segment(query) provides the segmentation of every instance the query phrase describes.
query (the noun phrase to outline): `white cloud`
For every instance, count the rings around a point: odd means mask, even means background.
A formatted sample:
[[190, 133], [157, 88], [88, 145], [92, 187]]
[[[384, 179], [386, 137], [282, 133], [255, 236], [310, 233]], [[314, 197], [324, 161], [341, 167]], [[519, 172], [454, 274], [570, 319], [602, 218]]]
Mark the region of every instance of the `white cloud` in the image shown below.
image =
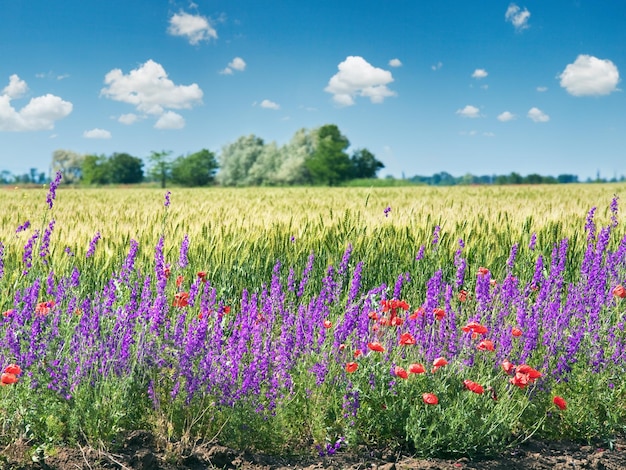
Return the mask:
[[488, 137], [495, 137], [495, 134], [492, 132], [483, 132], [483, 136]]
[[505, 21], [511, 22], [517, 31], [520, 31], [529, 27], [528, 20], [531, 15], [527, 8], [522, 9], [517, 5], [515, 3], [511, 3], [507, 9], [505, 16]]
[[160, 129], [181, 129], [185, 126], [185, 122], [184, 118], [180, 115], [172, 111], [167, 111], [158, 119], [153, 128]]
[[128, 114], [123, 114], [118, 118], [118, 122], [119, 122], [126, 125], [130, 125], [136, 122], [139, 118], [136, 114], [132, 113], [126, 113]]
[[463, 117], [472, 118], [476, 118], [480, 117], [480, 113], [479, 109], [471, 105], [467, 105], [463, 108], [457, 110], [456, 113]]
[[345, 60], [338, 65], [339, 72], [332, 77], [324, 90], [329, 93], [333, 94], [333, 100], [338, 104], [344, 106], [354, 105], [356, 96], [369, 97], [372, 103], [382, 103], [386, 97], [396, 96], [396, 93], [387, 88], [387, 84], [393, 82], [393, 78], [391, 72], [373, 66], [360, 56], [348, 56]]
[[565, 88], [570, 95], [579, 96], [593, 96], [606, 95], [617, 90], [617, 85], [620, 81], [618, 69], [613, 62], [607, 59], [602, 60], [593, 56], [581, 54], [577, 58], [574, 63], [568, 64], [563, 72], [559, 75], [561, 87]]
[[172, 16], [169, 21], [168, 33], [174, 36], [182, 36], [187, 38], [190, 44], [195, 45], [202, 41], [207, 41], [211, 39], [217, 39], [217, 32], [211, 25], [209, 21], [206, 17], [199, 15], [193, 15], [185, 12], [181, 12]]
[[239, 57], [235, 57], [228, 65], [226, 68], [220, 71], [221, 74], [229, 75], [233, 75], [233, 70], [241, 71], [244, 71], [247, 65], [243, 59]]
[[516, 119], [516, 115], [508, 111], [506, 111], [497, 116], [497, 119], [502, 122], [507, 122]]
[[280, 109], [280, 105], [274, 102], [267, 99], [264, 99], [260, 104], [261, 107], [264, 108], [269, 109], [276, 110]]
[[14, 74], [9, 77], [9, 84], [3, 89], [2, 94], [7, 95], [10, 99], [14, 99], [22, 97], [28, 90], [28, 87], [25, 81], [20, 79], [18, 75]]
[[549, 116], [539, 109], [535, 107], [533, 107], [528, 111], [527, 116], [529, 118], [535, 122], [548, 122], [550, 118]]
[[155, 115], [161, 115], [166, 108], [179, 109], [189, 109], [194, 105], [202, 102], [203, 92], [197, 84], [187, 85], [175, 85], [168, 77], [163, 66], [149, 59], [146, 63], [124, 75], [120, 69], [114, 69], [107, 73], [104, 81], [107, 86], [101, 90], [101, 95], [113, 100], [133, 104], [138, 111]]
[[442, 68], [443, 64], [440, 60], [438, 63], [431, 66], [431, 69], [434, 71], [436, 71]]
[[472, 73], [472, 77], [477, 79], [481, 79], [486, 77], [488, 76], [488, 72], [484, 69], [477, 69]]
[[83, 136], [84, 138], [95, 139], [110, 139], [112, 134], [108, 131], [103, 129], [97, 128], [95, 128], [90, 130], [86, 131], [83, 132]]
[[389, 66], [394, 67], [400, 67], [403, 65], [401, 61], [397, 58], [393, 58], [395, 59], [391, 59], [388, 63]]
[[243, 59], [239, 57], [235, 57], [228, 65], [230, 68], [239, 71], [244, 71], [246, 67], [246, 63]]
[[73, 107], [72, 103], [62, 100], [60, 97], [50, 94], [32, 98], [22, 109], [16, 110], [11, 103], [12, 99], [22, 96], [28, 89], [27, 84], [16, 75], [12, 75], [7, 86], [3, 88], [0, 98], [0, 131], [27, 131], [48, 130], [53, 129], [56, 121], [64, 118], [72, 112]]
[[539, 86], [535, 89], [539, 92], [545, 92], [549, 89], [545, 86]]

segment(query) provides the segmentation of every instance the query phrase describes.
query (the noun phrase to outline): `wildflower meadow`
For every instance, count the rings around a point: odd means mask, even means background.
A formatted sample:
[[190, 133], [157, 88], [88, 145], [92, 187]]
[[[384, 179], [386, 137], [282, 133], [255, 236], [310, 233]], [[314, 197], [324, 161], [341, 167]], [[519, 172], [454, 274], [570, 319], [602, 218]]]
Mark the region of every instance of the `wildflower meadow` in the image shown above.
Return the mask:
[[619, 214], [624, 185], [580, 185], [528, 188], [280, 188], [184, 190], [128, 189], [118, 190], [61, 188], [61, 174], [44, 191], [12, 189], [0, 194], [3, 209], [0, 218], [0, 444], [24, 438], [47, 453], [56, 446], [85, 444], [114, 448], [124, 434], [142, 428], [183, 449], [202, 441], [279, 454], [306, 453], [332, 454], [362, 447], [403, 449], [417, 456], [482, 455], [495, 453], [531, 437], [610, 441], [623, 433], [626, 420], [626, 225]]

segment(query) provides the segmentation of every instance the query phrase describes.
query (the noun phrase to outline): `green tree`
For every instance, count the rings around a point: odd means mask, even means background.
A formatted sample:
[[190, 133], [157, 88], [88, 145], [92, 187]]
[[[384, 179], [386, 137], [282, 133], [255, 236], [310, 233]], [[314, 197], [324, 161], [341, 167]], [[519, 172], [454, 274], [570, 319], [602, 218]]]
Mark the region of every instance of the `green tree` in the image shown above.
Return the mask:
[[306, 167], [310, 173], [313, 183], [333, 186], [349, 178], [352, 167], [350, 158], [345, 151], [349, 146], [349, 142], [347, 138], [341, 134], [337, 126], [333, 124], [322, 126], [318, 132], [317, 144], [314, 152], [305, 162]]
[[205, 186], [213, 182], [218, 165], [215, 154], [206, 149], [203, 149], [186, 157], [180, 156], [172, 163], [172, 179], [175, 184], [179, 184], [185, 186]]
[[350, 159], [352, 167], [352, 178], [377, 178], [377, 173], [380, 169], [384, 168], [384, 164], [378, 160], [376, 158], [372, 152], [365, 148], [361, 149], [357, 149], [352, 155]]
[[245, 186], [253, 183], [249, 178], [249, 174], [250, 170], [257, 160], [263, 154], [265, 147], [265, 143], [261, 138], [251, 134], [251, 135], [241, 137], [234, 142], [223, 147], [219, 160], [219, 164], [220, 170], [216, 177], [218, 183], [224, 186]]
[[102, 185], [110, 183], [110, 173], [108, 167], [108, 160], [106, 156], [102, 155], [86, 155], [82, 164], [82, 183], [89, 185]]
[[152, 180], [160, 182], [162, 188], [165, 188], [167, 182], [171, 177], [171, 169], [172, 163], [170, 157], [172, 151], [162, 151], [160, 152], [152, 151], [148, 159], [150, 163], [149, 175]]
[[82, 164], [85, 156], [72, 151], [60, 149], [53, 151], [51, 170], [52, 170], [52, 179], [57, 171], [61, 171], [63, 175], [62, 183], [70, 184], [79, 182], [82, 176]]
[[117, 184], [133, 184], [140, 183], [143, 179], [143, 166], [144, 164], [141, 158], [134, 157], [126, 153], [114, 153], [109, 159], [107, 165], [111, 182]]

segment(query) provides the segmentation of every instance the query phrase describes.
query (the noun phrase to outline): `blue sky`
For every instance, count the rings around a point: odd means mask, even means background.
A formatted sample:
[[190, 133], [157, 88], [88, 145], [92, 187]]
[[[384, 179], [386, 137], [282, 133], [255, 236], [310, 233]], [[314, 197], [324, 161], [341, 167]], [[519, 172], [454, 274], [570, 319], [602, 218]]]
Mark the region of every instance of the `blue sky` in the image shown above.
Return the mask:
[[336, 123], [355, 149], [366, 147], [386, 165], [379, 175], [428, 175], [444, 170], [454, 175], [519, 173], [576, 174], [583, 179], [599, 174], [609, 178], [626, 174], [626, 104], [621, 77], [626, 65], [626, 3], [621, 1], [561, 0], [516, 2], [486, 1], [268, 1], [63, 0], [0, 0], [0, 168], [21, 174], [34, 167], [47, 171], [54, 149], [109, 155], [123, 151], [145, 159], [152, 151], [170, 150], [176, 156], [207, 148], [215, 152], [242, 135], [254, 134], [269, 142], [286, 143], [298, 129]]

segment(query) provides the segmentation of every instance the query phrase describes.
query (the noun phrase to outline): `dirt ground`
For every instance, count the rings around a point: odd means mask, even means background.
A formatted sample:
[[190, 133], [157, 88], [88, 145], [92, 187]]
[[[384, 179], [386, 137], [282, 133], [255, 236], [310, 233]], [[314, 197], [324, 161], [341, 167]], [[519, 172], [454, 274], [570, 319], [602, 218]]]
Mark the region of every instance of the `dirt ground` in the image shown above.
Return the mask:
[[288, 458], [239, 452], [222, 446], [200, 446], [184, 457], [174, 457], [175, 453], [158, 450], [151, 435], [138, 431], [129, 435], [124, 442], [122, 449], [114, 453], [105, 452], [90, 448], [58, 448], [50, 455], [38, 459], [35, 451], [24, 443], [15, 443], [0, 451], [0, 470], [17, 470], [64, 470], [68, 469], [85, 470], [121, 469], [144, 470], [188, 470], [221, 469], [260, 470], [328, 469], [343, 470], [393, 470], [416, 469], [423, 470], [494, 469], [626, 469], [626, 440], [620, 438], [610, 449], [594, 445], [585, 445], [568, 442], [551, 442], [529, 441], [515, 448], [509, 449], [497, 458], [475, 459], [462, 458], [454, 460], [432, 459], [417, 459], [407, 456], [364, 452], [360, 455], [338, 453], [330, 457]]

